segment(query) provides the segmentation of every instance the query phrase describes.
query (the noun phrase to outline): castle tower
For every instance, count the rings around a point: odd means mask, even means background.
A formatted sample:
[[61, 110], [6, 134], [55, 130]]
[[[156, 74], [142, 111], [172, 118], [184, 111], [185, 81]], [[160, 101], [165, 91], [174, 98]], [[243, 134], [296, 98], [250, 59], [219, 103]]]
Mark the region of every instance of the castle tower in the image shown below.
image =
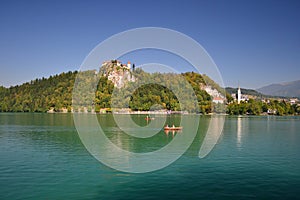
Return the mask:
[[127, 66], [128, 69], [131, 69], [131, 65], [130, 61], [128, 61]]
[[121, 66], [121, 61], [117, 60], [117, 66]]

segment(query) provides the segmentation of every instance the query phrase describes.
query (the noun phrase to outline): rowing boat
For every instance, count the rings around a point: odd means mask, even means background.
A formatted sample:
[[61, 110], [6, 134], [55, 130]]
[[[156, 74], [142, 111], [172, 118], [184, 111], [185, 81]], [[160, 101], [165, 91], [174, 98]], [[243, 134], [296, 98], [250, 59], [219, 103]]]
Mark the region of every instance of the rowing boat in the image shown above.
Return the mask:
[[175, 130], [173, 131], [181, 130], [184, 128], [182, 127], [173, 127], [175, 126], [171, 127], [166, 126], [165, 128], [164, 126], [164, 130], [172, 130], [170, 131]]

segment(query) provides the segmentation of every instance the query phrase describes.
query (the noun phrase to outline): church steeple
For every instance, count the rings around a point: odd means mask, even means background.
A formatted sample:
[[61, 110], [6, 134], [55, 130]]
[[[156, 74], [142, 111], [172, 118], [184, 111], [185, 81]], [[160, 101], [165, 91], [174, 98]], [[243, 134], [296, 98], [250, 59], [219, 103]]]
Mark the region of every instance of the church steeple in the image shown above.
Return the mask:
[[237, 96], [237, 100], [238, 104], [240, 104], [241, 98], [241, 91], [239, 83], [238, 85]]

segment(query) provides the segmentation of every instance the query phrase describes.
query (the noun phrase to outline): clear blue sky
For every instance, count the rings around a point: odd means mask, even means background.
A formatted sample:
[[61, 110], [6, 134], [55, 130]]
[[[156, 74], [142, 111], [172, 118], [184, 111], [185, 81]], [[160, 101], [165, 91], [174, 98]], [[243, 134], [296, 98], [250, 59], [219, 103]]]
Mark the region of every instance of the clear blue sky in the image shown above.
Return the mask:
[[192, 37], [204, 47], [214, 60], [218, 66], [226, 86], [236, 86], [239, 80], [241, 86], [247, 88], [255, 88], [276, 82], [292, 81], [300, 79], [300, 1], [229, 1], [151, 1], [147, 0], [135, 1], [64, 1], [0, 1], [0, 85], [9, 86], [23, 83], [32, 79], [44, 77], [63, 72], [77, 70], [88, 53], [99, 43], [112, 35], [129, 29], [148, 26], [161, 27], [173, 29]]

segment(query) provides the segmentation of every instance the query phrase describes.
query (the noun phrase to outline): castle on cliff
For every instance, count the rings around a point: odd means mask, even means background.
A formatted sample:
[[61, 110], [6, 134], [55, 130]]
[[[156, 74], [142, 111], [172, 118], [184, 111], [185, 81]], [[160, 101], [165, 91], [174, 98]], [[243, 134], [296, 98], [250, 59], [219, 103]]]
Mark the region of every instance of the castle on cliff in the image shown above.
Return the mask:
[[133, 65], [133, 70], [132, 68], [130, 60], [129, 62], [128, 60], [127, 64], [122, 64], [122, 62], [118, 60], [110, 60], [112, 61], [107, 61], [103, 62], [101, 67], [100, 69], [100, 73], [104, 75], [102, 76], [105, 76], [114, 83], [114, 86], [118, 88], [122, 88], [125, 84], [127, 82], [135, 82], [135, 78], [132, 73], [132, 69], [133, 71], [134, 69], [134, 63]]

